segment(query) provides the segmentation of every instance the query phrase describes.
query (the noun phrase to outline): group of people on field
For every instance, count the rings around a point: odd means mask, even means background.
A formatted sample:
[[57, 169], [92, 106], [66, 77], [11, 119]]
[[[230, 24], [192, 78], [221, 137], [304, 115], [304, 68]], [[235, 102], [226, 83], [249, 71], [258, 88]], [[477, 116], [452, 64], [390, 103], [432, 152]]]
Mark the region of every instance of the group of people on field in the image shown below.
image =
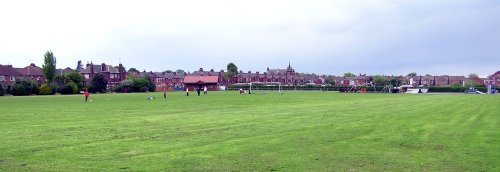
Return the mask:
[[[204, 93], [202, 94], [207, 95], [207, 88], [205, 85], [203, 88]], [[199, 95], [200, 97], [201, 88], [197, 88], [199, 89], [196, 89], [198, 97]], [[186, 87], [186, 96], [189, 96], [189, 88]]]
[[[90, 94], [88, 90], [86, 90], [84, 94], [85, 99], [85, 103], [86, 103], [90, 100], [89, 99]], [[167, 90], [165, 89], [163, 89], [163, 96], [166, 101], [167, 98]], [[206, 95], [208, 90], [206, 86], [204, 86], [203, 89], [203, 94]], [[201, 88], [198, 88], [197, 91], [197, 95], [200, 96]], [[189, 88], [186, 88], [186, 96], [189, 96]]]

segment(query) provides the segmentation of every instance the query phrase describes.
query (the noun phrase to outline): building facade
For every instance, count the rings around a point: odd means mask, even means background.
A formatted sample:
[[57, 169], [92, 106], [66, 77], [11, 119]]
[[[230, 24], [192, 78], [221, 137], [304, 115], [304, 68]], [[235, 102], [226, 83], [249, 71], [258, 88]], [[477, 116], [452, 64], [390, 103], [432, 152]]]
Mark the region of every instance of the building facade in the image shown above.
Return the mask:
[[489, 76], [487, 79], [493, 83], [490, 84], [495, 85], [496, 88], [500, 88], [500, 71], [497, 71], [497, 72]]
[[15, 83], [16, 79], [16, 78], [23, 77], [29, 78], [36, 82], [39, 86], [47, 82], [45, 75], [40, 67], [36, 66], [35, 64], [31, 63], [30, 65], [23, 68], [15, 68], [11, 65], [0, 65], [0, 83], [4, 84], [5, 85], [11, 85]]
[[103, 75], [108, 82], [107, 89], [110, 90], [114, 87], [116, 86], [122, 81], [126, 79], [127, 72], [123, 68], [122, 64], [119, 64], [118, 69], [114, 67], [111, 65], [105, 65], [107, 64], [103, 63], [100, 65], [95, 65], [92, 63], [86, 65], [86, 68], [82, 71], [79, 73], [85, 78], [84, 87], [88, 87], [90, 84], [91, 80], [93, 76], [99, 73]]

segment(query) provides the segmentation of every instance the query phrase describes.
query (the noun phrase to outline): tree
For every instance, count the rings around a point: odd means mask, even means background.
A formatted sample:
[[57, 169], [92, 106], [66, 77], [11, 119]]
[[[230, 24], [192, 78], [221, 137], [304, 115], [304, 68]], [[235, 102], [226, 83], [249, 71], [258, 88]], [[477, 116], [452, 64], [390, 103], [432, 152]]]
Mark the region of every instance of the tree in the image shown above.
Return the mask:
[[470, 78], [479, 78], [479, 76], [477, 74], [473, 73], [472, 73], [467, 76]]
[[134, 83], [132, 79], [128, 78], [120, 82], [120, 84], [116, 87], [114, 89], [115, 92], [133, 92], [133, 87]]
[[346, 72], [348, 73], [344, 73], [344, 77], [356, 77], [356, 75], [350, 72]]
[[98, 73], [92, 77], [90, 85], [91, 89], [90, 91], [95, 93], [96, 92], [106, 92], [106, 89], [108, 82], [104, 76], [102, 74]]
[[387, 78], [383, 76], [377, 75], [373, 77], [373, 81], [376, 86], [383, 86], [387, 85]]
[[148, 74], [145, 76], [145, 78], [148, 82], [148, 86], [147, 84], [148, 90], [150, 92], [154, 92], [156, 87], [156, 85], [152, 77]]
[[413, 77], [417, 76], [417, 73], [415, 72], [411, 72], [413, 73], [410, 73], [406, 76]]
[[389, 82], [392, 86], [396, 87], [400, 86], [402, 82], [397, 78], [391, 78], [389, 81]]
[[165, 73], [173, 73], [173, 71], [171, 70], [166, 70]]
[[70, 81], [70, 82], [66, 84], [61, 87], [60, 92], [62, 94], [76, 94], [78, 91], [77, 85], [74, 83]]
[[231, 64], [230, 62], [227, 66], [227, 72], [225, 74], [227, 78], [230, 78], [238, 74], [238, 68], [235, 64], [231, 62]]
[[140, 73], [136, 68], [131, 68], [127, 71], [129, 72]]
[[181, 69], [177, 69], [176, 72], [177, 73], [183, 73], [181, 74], [185, 73], [185, 71]]
[[334, 76], [330, 75], [328, 76], [326, 76], [325, 79], [325, 83], [328, 84], [332, 85], [332, 86], [336, 85], [335, 78]]
[[22, 96], [25, 95], [38, 94], [39, 92], [39, 88], [36, 82], [35, 82], [30, 78], [23, 77], [21, 78], [16, 79], [16, 81], [14, 85], [13, 95], [18, 95]]
[[71, 81], [77, 85], [78, 90], [83, 90], [83, 86], [84, 78], [80, 73], [76, 72], [72, 72], [72, 73], [65, 74], [66, 77]]
[[48, 83], [52, 83], [53, 80], [56, 74], [55, 75], [56, 65], [56, 59], [53, 54], [52, 51], [47, 51], [44, 56], [44, 63], [42, 66], [43, 71], [47, 79]]
[[83, 71], [83, 65], [80, 59], [77, 63], [77, 65], [76, 70], [79, 71]]

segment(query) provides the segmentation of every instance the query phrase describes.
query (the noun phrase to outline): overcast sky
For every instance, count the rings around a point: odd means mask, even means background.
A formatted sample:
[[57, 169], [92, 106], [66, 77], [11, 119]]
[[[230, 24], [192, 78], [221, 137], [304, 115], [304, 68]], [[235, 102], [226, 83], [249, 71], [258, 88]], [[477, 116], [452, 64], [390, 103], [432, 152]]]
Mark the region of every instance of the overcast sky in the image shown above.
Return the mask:
[[23, 67], [31, 63], [42, 65], [44, 52], [52, 50], [57, 59], [57, 68], [71, 67], [75, 68], [78, 60], [116, 65], [120, 62], [127, 68], [134, 67], [140, 70], [155, 71], [182, 69], [193, 71], [199, 68], [219, 70], [224, 69], [229, 62], [233, 62], [243, 71], [264, 71], [268, 68], [286, 68], [289, 60], [297, 72], [341, 75], [346, 72], [369, 74], [405, 75], [411, 72], [435, 75], [447, 74], [454, 75], [466, 75], [476, 73], [483, 77], [500, 70], [500, 0], [494, 0], [288, 0], [262, 0], [240, 1], [235, 0], [129, 1], [114, 1], [88, 0], [84, 1], [54, 0], [33, 1], [14, 0], [0, 2], [0, 64], [11, 64], [17, 67]]

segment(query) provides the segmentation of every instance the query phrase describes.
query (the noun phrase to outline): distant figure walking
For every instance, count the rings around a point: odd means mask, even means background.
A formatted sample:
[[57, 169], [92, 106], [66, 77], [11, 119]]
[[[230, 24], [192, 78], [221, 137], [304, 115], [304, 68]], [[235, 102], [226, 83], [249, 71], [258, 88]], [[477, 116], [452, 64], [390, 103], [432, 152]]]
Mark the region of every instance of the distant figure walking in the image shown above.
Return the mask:
[[87, 89], [84, 94], [85, 98], [85, 104], [87, 102], [90, 95]]
[[197, 95], [200, 96], [200, 94], [201, 88], [197, 88]]
[[189, 96], [189, 88], [186, 88], [186, 96]]
[[204, 86], [204, 95], [207, 95], [207, 88], [208, 87]]
[[167, 96], [167, 92], [165, 88], [163, 91], [164, 100], [165, 99], [166, 101]]

